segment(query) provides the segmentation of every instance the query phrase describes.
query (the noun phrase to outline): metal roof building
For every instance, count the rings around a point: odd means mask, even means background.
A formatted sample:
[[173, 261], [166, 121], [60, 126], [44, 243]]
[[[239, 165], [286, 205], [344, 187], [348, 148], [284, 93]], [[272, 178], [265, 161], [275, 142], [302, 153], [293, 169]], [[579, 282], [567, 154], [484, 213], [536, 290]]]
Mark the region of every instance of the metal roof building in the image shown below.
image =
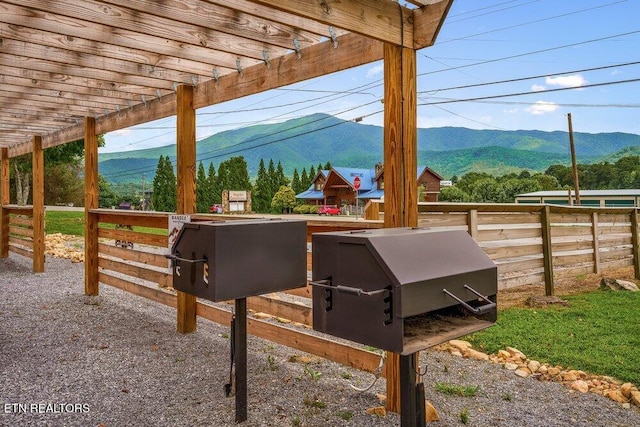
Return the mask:
[[[581, 205], [586, 206], [615, 207], [640, 207], [640, 189], [610, 189], [608, 190], [580, 190]], [[577, 205], [575, 191], [571, 190], [559, 191], [540, 191], [522, 194], [516, 196], [516, 203], [544, 203], [558, 205]]]

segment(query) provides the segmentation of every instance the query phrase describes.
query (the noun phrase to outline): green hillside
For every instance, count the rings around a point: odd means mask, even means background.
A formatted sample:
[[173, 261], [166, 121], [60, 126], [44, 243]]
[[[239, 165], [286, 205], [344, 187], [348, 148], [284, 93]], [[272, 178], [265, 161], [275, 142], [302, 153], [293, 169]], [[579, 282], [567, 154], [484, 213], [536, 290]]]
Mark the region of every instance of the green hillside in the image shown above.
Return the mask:
[[[334, 165], [349, 167], [371, 167], [382, 160], [383, 131], [381, 127], [346, 121], [324, 114], [316, 114], [276, 124], [259, 125], [219, 133], [197, 142], [197, 158], [207, 165], [211, 162], [217, 167], [219, 163], [233, 156], [244, 155], [251, 176], [255, 176], [260, 159], [281, 161], [286, 174], [291, 175], [294, 170], [329, 161]], [[568, 136], [566, 132], [477, 130], [463, 128], [445, 127], [418, 130], [419, 163], [428, 165], [443, 176], [460, 175], [470, 171], [480, 171], [498, 175], [524, 169], [542, 171], [552, 164], [569, 164]], [[146, 179], [152, 180], [159, 155], [166, 155], [175, 161], [175, 144], [157, 148], [99, 155], [100, 172], [110, 182], [138, 181], [144, 172]], [[605, 156], [613, 156], [622, 150], [634, 150], [640, 148], [640, 135], [616, 133], [586, 134], [574, 133], [579, 162], [592, 162]]]

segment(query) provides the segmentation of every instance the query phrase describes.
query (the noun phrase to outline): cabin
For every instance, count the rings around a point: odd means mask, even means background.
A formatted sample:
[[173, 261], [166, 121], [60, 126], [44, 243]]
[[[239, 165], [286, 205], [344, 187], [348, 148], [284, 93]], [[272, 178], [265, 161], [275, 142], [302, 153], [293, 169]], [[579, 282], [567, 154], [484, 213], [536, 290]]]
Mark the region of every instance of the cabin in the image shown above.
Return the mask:
[[[384, 168], [382, 164], [377, 164], [374, 169], [335, 167], [330, 170], [320, 170], [313, 179], [309, 188], [305, 191], [296, 195], [297, 199], [307, 204], [347, 206], [356, 205], [356, 200], [365, 202], [374, 199], [384, 199]], [[416, 174], [417, 178], [419, 201], [432, 202], [437, 202], [440, 191], [440, 182], [444, 178], [426, 166], [418, 166]], [[355, 182], [359, 180], [359, 187], [357, 190]]]

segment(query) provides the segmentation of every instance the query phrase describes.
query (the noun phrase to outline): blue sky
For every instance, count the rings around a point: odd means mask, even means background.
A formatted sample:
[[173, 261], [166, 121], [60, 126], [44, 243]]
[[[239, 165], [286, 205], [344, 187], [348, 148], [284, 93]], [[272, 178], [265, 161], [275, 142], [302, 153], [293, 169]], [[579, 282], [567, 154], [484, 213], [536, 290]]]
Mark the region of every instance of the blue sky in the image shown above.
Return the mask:
[[[421, 128], [450, 126], [501, 130], [534, 129], [548, 131], [567, 130], [567, 113], [571, 113], [574, 132], [622, 132], [640, 134], [640, 0], [455, 0], [435, 45], [417, 52], [418, 92], [418, 124]], [[203, 109], [197, 111], [197, 140], [225, 130], [258, 124], [273, 123], [318, 112], [331, 114], [346, 120], [362, 119], [362, 123], [382, 125], [382, 87], [383, 69], [382, 61]], [[106, 134], [106, 145], [100, 152], [127, 151], [175, 143], [175, 118], [169, 118]]]

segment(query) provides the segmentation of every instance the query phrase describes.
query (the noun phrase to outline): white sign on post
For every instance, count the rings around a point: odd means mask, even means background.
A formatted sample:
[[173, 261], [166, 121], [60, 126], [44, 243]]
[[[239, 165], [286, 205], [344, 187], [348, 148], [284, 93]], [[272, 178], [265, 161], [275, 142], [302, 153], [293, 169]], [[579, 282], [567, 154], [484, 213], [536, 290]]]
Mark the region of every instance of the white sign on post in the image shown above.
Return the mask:
[[[172, 247], [176, 240], [179, 233], [182, 228], [184, 223], [191, 222], [191, 215], [169, 215], [168, 230], [169, 230], [168, 241], [168, 246], [170, 253], [172, 248]], [[171, 263], [172, 263], [170, 259], [168, 267], [170, 276], [173, 273]]]

